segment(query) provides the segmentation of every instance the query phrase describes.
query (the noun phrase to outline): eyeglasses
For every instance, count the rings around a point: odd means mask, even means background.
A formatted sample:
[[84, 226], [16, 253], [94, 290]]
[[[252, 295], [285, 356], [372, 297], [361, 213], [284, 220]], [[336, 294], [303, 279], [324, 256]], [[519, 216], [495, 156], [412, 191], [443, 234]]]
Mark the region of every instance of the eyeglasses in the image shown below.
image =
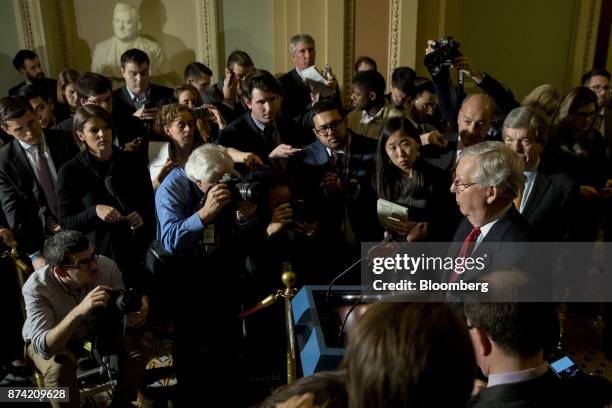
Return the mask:
[[463, 192], [470, 187], [477, 184], [479, 183], [465, 183], [458, 181], [460, 180], [455, 180], [454, 179], [453, 184], [458, 192]]
[[86, 271], [89, 266], [92, 262], [97, 262], [99, 255], [98, 253], [94, 251], [94, 253], [89, 257], [78, 261], [73, 264], [61, 265], [58, 266], [65, 267], [69, 267], [77, 269], [81, 271]]
[[343, 124], [343, 120], [336, 120], [315, 130], [316, 133], [320, 135], [324, 135], [328, 134], [331, 130], [336, 130], [340, 128]]
[[436, 103], [425, 103], [420, 100], [416, 99], [415, 102], [425, 109], [430, 109], [434, 110], [437, 105]]

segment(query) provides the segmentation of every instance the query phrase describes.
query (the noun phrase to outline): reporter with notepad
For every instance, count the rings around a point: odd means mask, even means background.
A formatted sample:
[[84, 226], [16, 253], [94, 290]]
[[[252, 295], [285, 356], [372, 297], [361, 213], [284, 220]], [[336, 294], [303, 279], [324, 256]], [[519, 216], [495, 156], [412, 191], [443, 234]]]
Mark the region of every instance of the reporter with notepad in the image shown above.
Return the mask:
[[149, 146], [149, 170], [154, 190], [158, 187], [166, 176], [173, 168], [184, 166], [190, 154], [194, 149], [210, 140], [210, 129], [217, 124], [208, 123], [208, 119], [196, 119], [193, 111], [188, 104], [176, 103], [164, 106], [159, 111], [156, 123], [157, 133], [166, 135], [168, 142], [151, 142]]
[[398, 216], [379, 218], [383, 227], [397, 239], [413, 241], [449, 241], [459, 218], [451, 196], [448, 191], [448, 181], [446, 175], [438, 169], [428, 164], [419, 158], [420, 139], [418, 130], [406, 118], [391, 118], [384, 125], [378, 142], [376, 187], [379, 198], [406, 208], [405, 213]]

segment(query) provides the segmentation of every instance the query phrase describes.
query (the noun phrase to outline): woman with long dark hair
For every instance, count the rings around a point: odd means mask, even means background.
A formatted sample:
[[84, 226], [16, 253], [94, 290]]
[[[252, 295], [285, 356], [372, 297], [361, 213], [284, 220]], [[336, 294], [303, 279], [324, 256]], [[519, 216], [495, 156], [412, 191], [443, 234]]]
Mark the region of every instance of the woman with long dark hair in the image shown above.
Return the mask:
[[74, 119], [74, 136], [81, 148], [81, 152], [60, 169], [57, 182], [60, 225], [64, 229], [78, 230], [86, 234], [99, 253], [116, 261], [122, 271], [126, 287], [139, 287], [143, 285], [142, 271], [139, 266], [144, 257], [155, 232], [154, 200], [151, 185], [146, 167], [142, 163], [113, 145], [112, 118], [106, 110], [96, 105], [85, 105], [77, 109]]
[[407, 209], [407, 220], [400, 221], [382, 222], [383, 226], [397, 238], [401, 236], [409, 240], [450, 240], [455, 227], [457, 217], [449, 216], [449, 213], [455, 215], [456, 209], [449, 191], [450, 181], [443, 172], [419, 159], [420, 138], [418, 130], [405, 118], [392, 118], [387, 121], [382, 129], [378, 144], [376, 186], [379, 198], [401, 205]]

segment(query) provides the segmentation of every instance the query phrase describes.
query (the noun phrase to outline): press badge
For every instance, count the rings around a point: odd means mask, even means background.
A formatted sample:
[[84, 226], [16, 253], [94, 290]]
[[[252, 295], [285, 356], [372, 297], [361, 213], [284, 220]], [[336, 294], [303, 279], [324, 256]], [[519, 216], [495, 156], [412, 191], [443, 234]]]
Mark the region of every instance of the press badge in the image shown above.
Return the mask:
[[215, 239], [214, 224], [210, 224], [205, 227], [203, 239], [203, 244], [206, 245], [214, 245], [215, 243]]

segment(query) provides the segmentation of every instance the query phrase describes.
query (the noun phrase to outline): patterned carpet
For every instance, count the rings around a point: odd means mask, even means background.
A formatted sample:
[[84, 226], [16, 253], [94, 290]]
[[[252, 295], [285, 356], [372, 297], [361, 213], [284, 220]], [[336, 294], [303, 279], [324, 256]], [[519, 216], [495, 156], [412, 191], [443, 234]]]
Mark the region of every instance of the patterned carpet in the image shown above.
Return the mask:
[[596, 303], [591, 304], [574, 304], [562, 305], [558, 308], [561, 324], [561, 347], [566, 353], [585, 373], [599, 375], [604, 377], [612, 382], [612, 361], [605, 358], [603, 351], [603, 328], [605, 327], [602, 317], [603, 309], [602, 304]]

